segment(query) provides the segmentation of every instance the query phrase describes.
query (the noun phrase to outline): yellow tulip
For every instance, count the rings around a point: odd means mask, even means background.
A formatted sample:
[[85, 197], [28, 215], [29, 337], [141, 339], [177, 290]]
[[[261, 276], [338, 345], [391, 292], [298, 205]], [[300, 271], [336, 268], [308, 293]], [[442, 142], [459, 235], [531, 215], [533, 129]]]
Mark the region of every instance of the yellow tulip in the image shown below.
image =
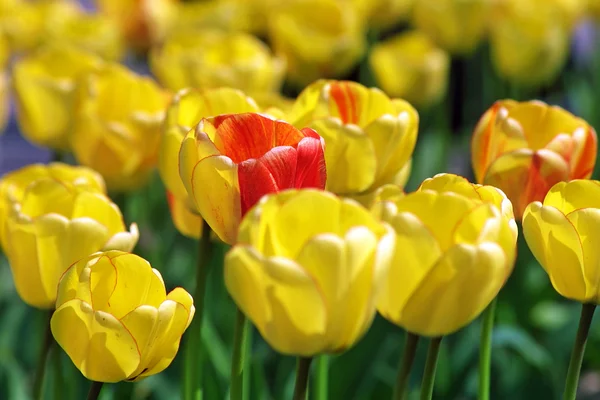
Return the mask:
[[574, 180], [570, 182], [559, 182], [550, 189], [543, 202], [535, 201], [526, 208], [523, 218], [523, 233], [529, 247], [535, 257], [547, 273], [554, 288], [562, 296], [584, 303], [600, 304], [600, 248], [598, 244], [600, 237], [600, 182], [593, 180]]
[[51, 45], [40, 49], [16, 62], [13, 69], [13, 83], [17, 107], [17, 119], [21, 131], [28, 140], [38, 145], [64, 150], [69, 148], [69, 138], [73, 128], [75, 112], [76, 90], [83, 76], [100, 68], [102, 64], [102, 60], [93, 55], [67, 45]]
[[415, 105], [426, 106], [437, 103], [445, 96], [449, 77], [450, 57], [445, 51], [435, 46], [433, 42], [423, 33], [418, 30], [399, 34], [374, 45], [369, 56], [369, 64], [380, 87], [391, 96], [403, 98]]
[[412, 9], [415, 0], [352, 0], [353, 4], [360, 15], [365, 16], [370, 26], [380, 29], [386, 29], [391, 28], [408, 18]]
[[491, 10], [492, 0], [416, 0], [414, 6], [413, 23], [417, 29], [425, 33], [430, 37], [441, 47], [451, 53], [464, 54], [471, 53], [482, 41], [488, 25]]
[[[130, 228], [130, 232], [126, 231], [122, 216], [118, 208], [103, 193], [88, 190], [91, 172], [84, 172], [80, 180], [70, 183], [57, 180], [53, 172], [48, 172], [46, 177], [41, 176], [24, 187], [18, 187], [18, 181], [13, 194], [17, 195], [21, 194], [21, 201], [4, 203], [7, 209], [3, 214], [7, 217], [4, 224], [3, 247], [11, 268], [18, 293], [26, 303], [39, 308], [51, 308], [56, 300], [56, 287], [63, 272], [73, 263], [80, 259], [100, 250], [111, 249], [132, 250], [138, 239], [138, 230], [134, 223]], [[71, 177], [76, 171], [70, 171]], [[20, 178], [22, 185], [23, 173]]]
[[388, 225], [378, 223], [368, 211], [352, 200], [339, 198], [327, 192], [306, 189], [287, 191], [265, 197], [245, 216], [240, 227], [237, 243], [226, 256], [224, 271], [226, 287], [238, 306], [254, 324], [268, 343], [279, 353], [307, 356], [323, 353], [338, 353], [350, 348], [368, 330], [375, 315], [375, 307], [381, 287], [385, 284], [386, 274], [394, 247], [394, 233]]
[[500, 11], [496, 12], [490, 28], [491, 57], [497, 71], [500, 75], [506, 79], [519, 84], [533, 86], [543, 85], [552, 81], [561, 70], [566, 60], [569, 49], [569, 27], [561, 21], [560, 14], [555, 7], [550, 7], [546, 0], [513, 0], [506, 3]]
[[137, 381], [160, 372], [169, 366], [177, 353], [182, 335], [192, 320], [195, 310], [192, 297], [180, 286], [167, 294], [160, 273], [141, 257], [120, 251], [109, 251], [91, 255], [78, 261], [65, 272], [60, 281], [56, 309], [51, 320], [51, 329], [54, 337], [84, 376], [91, 380], [100, 382]]
[[77, 114], [72, 139], [73, 152], [79, 163], [94, 169], [100, 173], [106, 181], [109, 190], [120, 191], [128, 191], [141, 187], [146, 183], [157, 163], [161, 132], [166, 107], [169, 99], [166, 93], [150, 78], [137, 75], [126, 68], [117, 64], [111, 64], [87, 77], [79, 89]]
[[273, 56], [268, 46], [253, 36], [239, 32], [229, 32], [213, 29], [200, 29], [193, 31], [187, 31], [169, 36], [162, 46], [157, 47], [151, 52], [150, 63], [152, 71], [163, 85], [173, 90], [177, 90], [188, 87], [203, 89], [226, 86], [242, 90], [248, 94], [277, 91], [281, 85], [285, 66], [284, 60]]
[[201, 218], [197, 213], [193, 201], [189, 197], [179, 173], [179, 151], [186, 134], [204, 118], [225, 114], [230, 114], [259, 111], [255, 101], [239, 90], [228, 88], [217, 88], [200, 91], [195, 89], [183, 89], [176, 94], [167, 110], [163, 133], [161, 141], [158, 166], [160, 175], [169, 193], [171, 213], [176, 227], [183, 235], [195, 238], [200, 236], [202, 224]]
[[42, 28], [41, 14], [36, 10], [36, 6], [30, 2], [23, 0], [2, 0], [0, 3], [0, 31], [1, 35], [7, 38], [12, 51], [19, 52], [30, 50], [38, 44]]
[[399, 174], [406, 177], [406, 171], [402, 171], [409, 161], [416, 142], [419, 117], [414, 108], [408, 103], [399, 99], [390, 99], [379, 89], [366, 87], [354, 82], [320, 80], [307, 87], [298, 97], [286, 119], [298, 127], [307, 126], [316, 130], [325, 140], [325, 155], [328, 175], [327, 190], [341, 195], [354, 196], [371, 192], [384, 184], [394, 182]]
[[363, 25], [353, 7], [349, 7], [336, 0], [294, 0], [287, 2], [282, 2], [273, 9], [269, 21], [269, 38], [274, 47], [275, 53], [287, 61], [288, 76], [291, 81], [302, 87], [320, 78], [336, 78], [348, 73], [355, 65], [363, 55], [366, 47]]
[[513, 217], [510, 203], [499, 189], [489, 186], [474, 185], [462, 178], [447, 174], [442, 174], [425, 181], [417, 191], [403, 196], [392, 192], [388, 200], [383, 194], [371, 211], [382, 220], [390, 224], [396, 232], [396, 250], [377, 305], [378, 311], [387, 319], [413, 333], [434, 337], [450, 334], [464, 327], [477, 317], [497, 295], [512, 271], [516, 253], [517, 227]]
[[552, 186], [558, 182], [590, 177], [594, 168], [597, 152], [597, 136], [595, 131], [588, 123], [559, 107], [551, 106], [539, 101], [517, 102], [510, 100], [503, 100], [495, 103], [482, 117], [474, 130], [471, 147], [472, 163], [477, 182], [496, 186], [505, 192], [514, 205], [516, 217], [519, 221], [526, 206], [533, 201], [541, 201]]

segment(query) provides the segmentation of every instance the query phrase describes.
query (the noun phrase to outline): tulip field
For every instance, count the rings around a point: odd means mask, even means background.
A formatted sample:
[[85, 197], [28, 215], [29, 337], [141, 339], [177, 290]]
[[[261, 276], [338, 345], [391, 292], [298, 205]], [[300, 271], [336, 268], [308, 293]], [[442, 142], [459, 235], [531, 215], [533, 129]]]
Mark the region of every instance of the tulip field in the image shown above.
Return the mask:
[[600, 121], [600, 0], [0, 0], [0, 400], [372, 400], [463, 400], [600, 400], [600, 317], [593, 318], [600, 299], [600, 172], [597, 156]]

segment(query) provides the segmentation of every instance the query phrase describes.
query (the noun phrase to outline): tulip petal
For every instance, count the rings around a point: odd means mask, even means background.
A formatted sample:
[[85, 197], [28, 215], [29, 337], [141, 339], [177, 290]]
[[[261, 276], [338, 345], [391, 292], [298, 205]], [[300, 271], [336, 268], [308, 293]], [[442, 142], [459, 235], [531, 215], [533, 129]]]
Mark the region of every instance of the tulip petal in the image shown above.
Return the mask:
[[327, 176], [322, 139], [313, 131], [306, 127], [302, 132], [312, 131], [316, 137], [312, 136], [303, 138], [297, 145], [297, 164], [295, 182], [293, 187], [298, 188], [313, 188], [324, 189], [325, 187]]
[[331, 81], [328, 86], [330, 98], [330, 112], [332, 116], [340, 118], [342, 124], [352, 124], [364, 127], [383, 114], [394, 113], [394, 106], [386, 94], [378, 88], [368, 88], [355, 82], [347, 81]]
[[173, 127], [165, 132], [162, 136], [158, 161], [158, 170], [161, 178], [168, 190], [174, 194], [177, 198], [186, 199], [188, 195], [180, 176], [179, 167], [179, 154], [185, 135], [179, 127]]
[[498, 293], [505, 281], [505, 273], [506, 259], [502, 249], [495, 243], [487, 242], [476, 246], [465, 244], [461, 244], [451, 247], [431, 270], [412, 294], [407, 302], [402, 314], [402, 326], [411, 332], [433, 337], [446, 335], [454, 332], [465, 326], [478, 316], [489, 304]]
[[596, 208], [588, 208], [576, 210], [567, 215], [567, 219], [572, 223], [581, 241], [583, 260], [583, 274], [587, 289], [585, 295], [586, 298], [596, 303], [599, 299], [600, 279], [600, 247], [597, 240], [600, 235], [600, 210]]
[[535, 257], [548, 274], [555, 290], [562, 296], [580, 301], [586, 301], [586, 284], [584, 276], [583, 250], [581, 240], [575, 228], [565, 215], [555, 208], [544, 206], [538, 202], [534, 202], [526, 209], [523, 218], [523, 233], [529, 247]]
[[82, 217], [87, 217], [102, 223], [107, 229], [111, 236], [115, 234], [126, 230], [121, 212], [118, 207], [102, 194], [86, 192], [80, 192], [75, 199], [73, 206], [73, 211], [71, 217], [74, 219]]
[[203, 225], [203, 221], [200, 215], [194, 213], [186, 206], [184, 202], [175, 197], [171, 192], [167, 192], [167, 199], [172, 219], [175, 226], [182, 235], [195, 239], [199, 239], [202, 233]]
[[189, 182], [188, 191], [192, 196], [201, 215], [223, 242], [231, 244], [235, 242], [238, 227], [241, 217], [241, 207], [238, 174], [238, 168], [230, 159], [224, 156], [210, 156], [199, 161], [194, 168]]
[[576, 210], [586, 208], [600, 208], [600, 182], [589, 180], [575, 180], [568, 182], [560, 182], [552, 187], [543, 200], [544, 206], [549, 206], [554, 207], [566, 215]]
[[137, 367], [140, 361], [140, 354], [135, 341], [123, 324], [110, 314], [100, 311], [94, 311], [90, 305], [74, 298], [60, 306], [54, 313], [51, 320], [51, 328], [54, 337], [84, 376], [90, 380], [102, 382], [116, 382], [126, 379]]

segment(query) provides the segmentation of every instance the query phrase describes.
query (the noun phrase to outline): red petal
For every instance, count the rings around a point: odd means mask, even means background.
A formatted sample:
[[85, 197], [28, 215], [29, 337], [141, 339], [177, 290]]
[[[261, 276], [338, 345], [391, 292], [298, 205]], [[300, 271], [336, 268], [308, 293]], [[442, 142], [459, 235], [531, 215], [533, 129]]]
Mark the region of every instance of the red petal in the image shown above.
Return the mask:
[[282, 121], [276, 121], [255, 113], [244, 113], [242, 114], [232, 114], [226, 119], [219, 121], [215, 138], [215, 145], [220, 152], [232, 159], [232, 161], [238, 164], [246, 160], [257, 159], [264, 155], [273, 148], [279, 146], [290, 146], [295, 147], [304, 135], [297, 129], [293, 126]]
[[300, 141], [297, 147], [297, 161], [296, 174], [294, 188], [312, 188], [325, 189], [327, 174], [323, 148], [320, 137], [318, 139], [311, 137], [306, 137]]
[[341, 119], [344, 124], [349, 123], [358, 123], [360, 114], [358, 107], [358, 101], [359, 94], [354, 89], [352, 82], [344, 81], [332, 82], [330, 88], [330, 94], [334, 101], [338, 110]]
[[259, 201], [261, 197], [267, 194], [294, 187], [294, 178], [296, 174], [297, 152], [293, 147], [287, 146], [279, 146], [267, 152], [262, 158], [246, 160], [239, 164], [238, 171], [238, 179], [240, 191], [241, 207], [242, 216], [254, 205]]

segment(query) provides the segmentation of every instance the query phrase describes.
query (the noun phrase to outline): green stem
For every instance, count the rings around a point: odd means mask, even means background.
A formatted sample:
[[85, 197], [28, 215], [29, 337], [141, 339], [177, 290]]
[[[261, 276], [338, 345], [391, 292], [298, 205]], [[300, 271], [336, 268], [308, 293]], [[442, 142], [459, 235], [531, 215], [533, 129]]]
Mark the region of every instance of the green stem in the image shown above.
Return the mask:
[[40, 400], [43, 398], [43, 386], [47, 361], [48, 355], [54, 342], [50, 325], [50, 319], [52, 315], [52, 311], [45, 311], [43, 319], [45, 326], [42, 342], [42, 346], [39, 354], [36, 372], [34, 377], [33, 390], [34, 398]]
[[306, 400], [308, 391], [308, 381], [309, 375], [310, 365], [312, 361], [312, 357], [299, 357], [298, 359], [296, 373], [295, 389], [294, 390], [293, 400]]
[[251, 328], [249, 322], [242, 311], [238, 307], [236, 317], [236, 321], [234, 331], [234, 338], [232, 359], [231, 380], [231, 400], [249, 400], [249, 379], [250, 357], [250, 347], [249, 332]]
[[565, 400], [575, 400], [576, 398], [580, 372], [586, 345], [588, 334], [596, 306], [593, 304], [583, 304], [576, 339], [574, 344], [569, 366], [567, 376], [563, 398]]
[[494, 324], [497, 300], [495, 298], [487, 308], [484, 313], [480, 341], [479, 368], [479, 395], [478, 400], [489, 400], [490, 396], [491, 355], [492, 353], [492, 335]]
[[90, 388], [88, 393], [87, 400], [97, 400], [101, 391], [103, 386], [103, 382], [92, 381]]
[[324, 355], [320, 355], [317, 361], [316, 386], [315, 400], [328, 400], [329, 396], [328, 389], [329, 376], [330, 356], [326, 354], [322, 354]]
[[198, 245], [198, 256], [196, 274], [196, 285], [194, 293], [195, 312], [195, 316], [190, 327], [185, 352], [185, 366], [184, 383], [183, 387], [184, 391], [183, 400], [195, 400], [202, 397], [203, 348], [201, 335], [204, 309], [204, 305], [206, 284], [212, 252], [212, 244], [210, 238], [211, 230], [207, 223], [203, 221], [202, 233]]
[[431, 338], [428, 350], [425, 368], [423, 378], [421, 389], [421, 400], [431, 400], [433, 395], [434, 387], [435, 376], [441, 341], [442, 337]]
[[54, 393], [55, 399], [59, 399], [67, 397], [69, 393], [65, 393], [63, 386], [64, 379], [61, 358], [62, 355], [61, 350], [58, 346], [53, 346], [52, 357], [54, 365]]
[[406, 332], [406, 338], [402, 356], [401, 363], [398, 369], [398, 373], [394, 390], [393, 399], [398, 400], [402, 400], [406, 398], [410, 374], [414, 361], [419, 340], [419, 336], [410, 332]]

